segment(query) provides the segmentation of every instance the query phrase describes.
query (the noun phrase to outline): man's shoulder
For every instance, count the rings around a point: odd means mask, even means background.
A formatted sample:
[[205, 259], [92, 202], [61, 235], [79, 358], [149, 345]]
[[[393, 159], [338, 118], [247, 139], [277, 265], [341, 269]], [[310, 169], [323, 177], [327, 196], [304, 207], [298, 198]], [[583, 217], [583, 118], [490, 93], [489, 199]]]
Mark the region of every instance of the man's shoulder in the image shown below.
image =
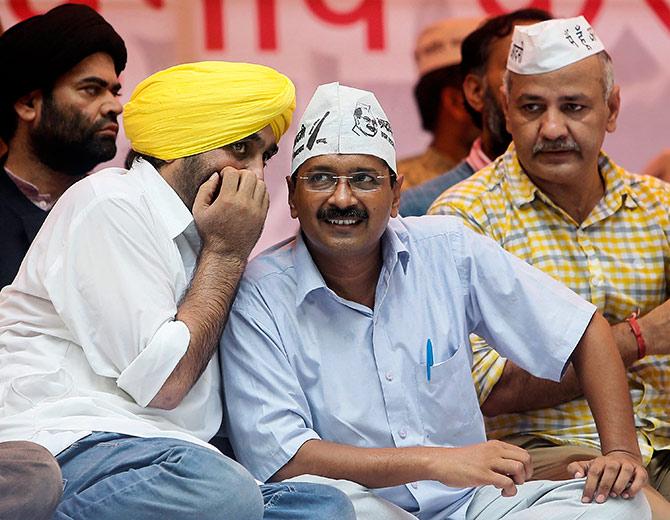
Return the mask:
[[467, 178], [451, 186], [440, 194], [436, 199], [430, 209], [431, 214], [450, 214], [449, 208], [471, 212], [474, 207], [486, 208], [493, 202], [499, 202], [504, 196], [504, 185], [505, 179], [496, 161], [495, 161]]
[[666, 204], [670, 201], [670, 184], [655, 177], [634, 173], [621, 169], [621, 174], [625, 184], [629, 186], [637, 203], [646, 206], [652, 205], [655, 206], [660, 202]]
[[265, 250], [252, 259], [245, 270], [243, 277], [243, 282], [247, 284], [255, 285], [271, 283], [273, 279], [286, 277], [293, 278], [292, 273], [295, 267], [294, 257], [294, 253], [296, 245], [296, 238], [292, 237], [281, 241]]

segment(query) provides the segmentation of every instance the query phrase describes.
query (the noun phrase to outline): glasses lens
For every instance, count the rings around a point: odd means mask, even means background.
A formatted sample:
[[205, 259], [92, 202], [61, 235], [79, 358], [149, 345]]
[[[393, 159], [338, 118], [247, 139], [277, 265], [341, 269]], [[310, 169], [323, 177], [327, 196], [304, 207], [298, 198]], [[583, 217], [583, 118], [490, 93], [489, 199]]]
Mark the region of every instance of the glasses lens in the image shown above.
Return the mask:
[[352, 189], [363, 191], [373, 191], [378, 189], [382, 186], [378, 174], [374, 172], [356, 172], [351, 175], [349, 182]]
[[306, 187], [311, 190], [316, 191], [328, 191], [333, 189], [337, 182], [337, 178], [332, 174], [324, 172], [312, 172], [305, 177]]

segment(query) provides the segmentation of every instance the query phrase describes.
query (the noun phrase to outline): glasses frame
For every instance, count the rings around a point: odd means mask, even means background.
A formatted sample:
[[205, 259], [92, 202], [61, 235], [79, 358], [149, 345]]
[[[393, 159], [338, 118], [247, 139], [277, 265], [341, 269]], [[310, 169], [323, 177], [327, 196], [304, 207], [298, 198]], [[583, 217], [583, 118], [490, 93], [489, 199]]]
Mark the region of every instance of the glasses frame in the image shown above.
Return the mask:
[[[376, 178], [376, 180], [382, 180], [388, 177], [394, 177], [394, 174], [383, 174], [378, 170], [364, 170], [352, 172], [350, 174], [342, 175], [336, 175], [332, 172], [326, 171], [317, 171], [310, 172], [310, 175], [296, 175], [296, 179], [302, 179], [304, 188], [308, 191], [316, 193], [333, 193], [337, 189], [340, 179], [346, 180], [348, 185], [351, 190], [357, 193], [373, 193], [379, 191], [384, 186], [380, 183], [372, 189], [362, 189], [352, 184], [352, 176], [363, 174], [372, 176]], [[331, 187], [323, 189], [315, 189], [314, 187], [310, 187], [307, 182], [314, 174], [326, 174], [331, 176], [335, 181]]]

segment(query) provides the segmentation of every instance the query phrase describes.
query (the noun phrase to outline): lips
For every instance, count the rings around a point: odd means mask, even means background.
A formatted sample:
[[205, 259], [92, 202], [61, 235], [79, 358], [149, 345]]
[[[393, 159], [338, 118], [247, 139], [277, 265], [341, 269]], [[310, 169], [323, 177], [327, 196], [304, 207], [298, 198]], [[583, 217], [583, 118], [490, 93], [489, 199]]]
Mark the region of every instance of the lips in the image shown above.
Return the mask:
[[109, 133], [117, 136], [119, 128], [118, 124], [114, 123], [109, 123], [98, 130], [99, 133]]

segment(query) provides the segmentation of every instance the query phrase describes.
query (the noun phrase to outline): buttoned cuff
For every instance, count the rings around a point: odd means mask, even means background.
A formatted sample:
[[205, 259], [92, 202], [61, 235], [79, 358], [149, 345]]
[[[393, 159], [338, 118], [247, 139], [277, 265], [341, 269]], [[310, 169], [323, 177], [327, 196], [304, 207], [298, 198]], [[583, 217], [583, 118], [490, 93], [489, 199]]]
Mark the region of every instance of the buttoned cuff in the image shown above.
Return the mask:
[[186, 324], [180, 321], [168, 321], [160, 327], [146, 346], [140, 353], [121, 373], [117, 379], [117, 386], [126, 392], [141, 406], [146, 407], [152, 401], [187, 350], [190, 340], [190, 332]]

